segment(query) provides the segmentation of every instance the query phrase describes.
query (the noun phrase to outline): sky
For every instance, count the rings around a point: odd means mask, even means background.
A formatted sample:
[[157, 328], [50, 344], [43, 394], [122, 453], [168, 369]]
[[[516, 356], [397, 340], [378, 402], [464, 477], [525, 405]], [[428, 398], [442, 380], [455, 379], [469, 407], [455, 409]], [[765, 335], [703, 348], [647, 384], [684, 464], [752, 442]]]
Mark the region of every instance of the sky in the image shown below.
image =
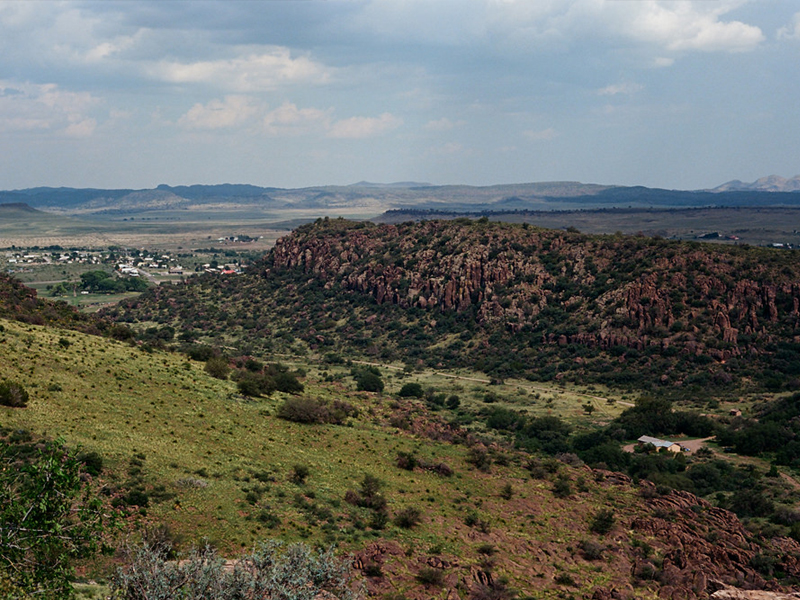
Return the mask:
[[709, 188], [736, 178], [747, 182], [772, 173], [789, 177], [800, 173], [800, 0], [224, 0], [116, 1], [0, 0], [0, 189], [52, 186], [144, 189], [162, 185], [241, 183], [272, 187], [345, 185], [361, 181], [483, 185], [547, 181], [567, 181], [689, 189]]

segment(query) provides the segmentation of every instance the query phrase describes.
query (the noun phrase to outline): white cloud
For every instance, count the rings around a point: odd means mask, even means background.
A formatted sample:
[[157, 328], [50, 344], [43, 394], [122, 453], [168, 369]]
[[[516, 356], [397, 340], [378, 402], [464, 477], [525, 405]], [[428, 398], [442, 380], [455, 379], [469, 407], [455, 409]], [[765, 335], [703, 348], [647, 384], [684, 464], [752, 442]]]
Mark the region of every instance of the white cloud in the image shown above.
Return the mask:
[[85, 118], [83, 119], [77, 119], [65, 128], [64, 132], [66, 136], [80, 138], [90, 137], [94, 132], [98, 122], [92, 118]]
[[777, 31], [777, 39], [800, 39], [800, 12], [794, 14], [792, 22], [781, 28]]
[[276, 109], [267, 113], [263, 118], [262, 122], [267, 132], [275, 135], [284, 134], [300, 134], [315, 131], [320, 129], [325, 130], [329, 127], [331, 111], [312, 108], [298, 108], [294, 103], [286, 102]]
[[466, 124], [464, 120], [453, 121], [446, 117], [435, 120], [432, 120], [425, 124], [425, 129], [432, 131], [448, 131]]
[[522, 133], [527, 138], [534, 141], [548, 141], [552, 140], [556, 138], [558, 134], [554, 128], [551, 127], [546, 129], [538, 131], [529, 130]]
[[719, 0], [715, 2], [694, 1], [678, 2], [666, 2], [650, 0], [645, 2], [623, 3], [618, 1], [614, 16], [618, 25], [622, 27], [622, 32], [628, 31], [630, 36], [642, 42], [654, 43], [672, 51], [696, 50], [701, 51], [722, 51], [735, 52], [752, 50], [766, 39], [760, 28], [740, 21], [723, 21], [722, 17], [741, 3], [736, 0]]
[[97, 124], [96, 120], [87, 114], [102, 101], [87, 92], [75, 92], [63, 90], [54, 84], [46, 84], [16, 83], [0, 80], [0, 131], [7, 132], [18, 131], [48, 131], [61, 133], [70, 136], [86, 136], [92, 134]]
[[671, 51], [727, 51], [731, 52], [752, 50], [765, 39], [760, 27], [734, 20], [724, 21], [724, 16], [743, 3], [743, 0], [683, 0], [679, 2], [664, 0], [645, 0], [625, 2], [613, 0], [484, 0], [487, 18], [488, 38], [508, 53], [520, 50], [562, 49], [585, 40], [630, 41]]
[[239, 127], [251, 119], [259, 110], [257, 103], [254, 99], [247, 96], [231, 95], [221, 100], [213, 100], [204, 105], [199, 103], [194, 105], [191, 109], [178, 120], [178, 124], [188, 129], [217, 129]]
[[624, 95], [632, 95], [642, 90], [644, 87], [640, 84], [624, 82], [626, 83], [612, 84], [598, 90], [597, 95], [611, 95], [611, 96], [623, 94]]
[[238, 92], [250, 92], [272, 90], [281, 85], [295, 83], [307, 83], [318, 84], [328, 82], [331, 76], [330, 70], [306, 56], [293, 57], [288, 48], [276, 47], [267, 52], [253, 53], [235, 58], [209, 61], [188, 62], [162, 61], [148, 66], [145, 70], [149, 76], [170, 83], [203, 83]]
[[364, 138], [376, 136], [398, 127], [402, 124], [402, 119], [387, 112], [377, 117], [353, 117], [337, 121], [332, 124], [328, 132], [328, 137], [337, 138]]
[[333, 119], [333, 109], [322, 109], [310, 107], [302, 108], [288, 101], [270, 111], [268, 106], [254, 97], [245, 95], [227, 95], [222, 100], [214, 99], [204, 104], [197, 103], [178, 119], [177, 124], [185, 129], [200, 130], [221, 130], [243, 128], [273, 136], [291, 136], [309, 134], [318, 134], [333, 138], [363, 138], [377, 136], [401, 125], [403, 120], [389, 113], [384, 113], [378, 117], [366, 117], [360, 116], [339, 120]]

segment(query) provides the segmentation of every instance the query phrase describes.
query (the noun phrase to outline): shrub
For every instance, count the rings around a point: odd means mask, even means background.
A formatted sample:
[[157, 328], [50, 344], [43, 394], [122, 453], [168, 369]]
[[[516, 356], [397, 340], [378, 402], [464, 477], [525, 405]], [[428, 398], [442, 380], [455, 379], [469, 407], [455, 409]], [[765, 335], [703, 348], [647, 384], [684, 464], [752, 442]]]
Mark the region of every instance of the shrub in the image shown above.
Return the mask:
[[413, 453], [405, 452], [398, 452], [396, 463], [398, 467], [405, 470], [412, 471], [418, 465], [418, 461], [416, 457]]
[[[71, 598], [72, 559], [90, 556], [97, 550], [106, 521], [100, 500], [87, 490], [82, 482], [80, 463], [66, 449], [61, 442], [40, 443], [34, 454], [14, 444], [0, 443], [0, 566], [0, 598]], [[16, 591], [32, 593], [27, 596]]]
[[486, 472], [490, 470], [492, 462], [487, 450], [481, 446], [475, 446], [470, 449], [468, 459], [467, 457], [468, 462], [480, 470]]
[[215, 356], [215, 350], [210, 346], [203, 344], [192, 344], [183, 348], [188, 357], [196, 361], [200, 361], [204, 362]]
[[590, 540], [582, 540], [579, 545], [579, 547], [587, 560], [598, 560], [602, 558], [605, 547], [597, 542]]
[[511, 500], [514, 494], [514, 489], [510, 483], [506, 483], [500, 491], [500, 495], [503, 499], [507, 500]]
[[571, 481], [567, 477], [562, 475], [557, 478], [555, 482], [552, 490], [555, 496], [559, 498], [566, 498], [572, 495], [572, 488]]
[[355, 596], [351, 588], [352, 572], [348, 561], [334, 556], [332, 549], [315, 551], [303, 544], [295, 544], [284, 548], [282, 542], [268, 541], [258, 545], [254, 551], [240, 558], [235, 569], [225, 570], [225, 561], [210, 547], [195, 550], [183, 561], [170, 561], [156, 549], [146, 545], [129, 551], [128, 565], [118, 570], [111, 584], [115, 597], [125, 600], [138, 600], [142, 598], [207, 598], [211, 600], [254, 600], [262, 598], [309, 600], [317, 597], [330, 596], [343, 600], [352, 600]]
[[495, 546], [490, 543], [483, 543], [476, 548], [476, 551], [480, 554], [488, 556], [495, 554], [496, 550]]
[[255, 378], [247, 377], [240, 379], [237, 383], [237, 389], [242, 395], [250, 397], [257, 397], [262, 396], [261, 387]]
[[388, 522], [388, 516], [385, 511], [373, 511], [369, 521], [369, 525], [372, 529], [377, 530], [383, 530]]
[[572, 576], [567, 573], [559, 573], [555, 578], [555, 582], [560, 585], [576, 586], [576, 583]]
[[379, 578], [383, 576], [383, 572], [381, 566], [378, 564], [372, 563], [365, 566], [363, 570], [365, 576], [370, 577]]
[[310, 470], [307, 465], [293, 465], [291, 477], [291, 481], [299, 485], [305, 483], [307, 478], [310, 474]]
[[472, 587], [470, 591], [469, 600], [512, 600], [519, 596], [516, 591], [508, 587], [508, 583], [501, 578], [489, 584], [479, 584]]
[[286, 393], [295, 394], [302, 393], [304, 390], [304, 386], [297, 378], [296, 374], [288, 372], [277, 372], [272, 377], [276, 390]]
[[277, 417], [290, 421], [302, 423], [323, 423], [327, 422], [328, 413], [323, 404], [312, 398], [306, 397], [298, 397], [296, 398], [288, 398], [279, 407], [277, 413]]
[[607, 534], [613, 527], [615, 520], [615, 515], [613, 510], [607, 509], [601, 509], [592, 517], [589, 529], [593, 532], [602, 535]]
[[438, 587], [444, 584], [444, 572], [440, 569], [429, 567], [423, 567], [417, 574], [415, 578], [420, 583], [426, 586], [433, 586]]
[[0, 382], [0, 405], [16, 408], [21, 408], [26, 407], [29, 399], [28, 393], [23, 386], [19, 383], [11, 381]]
[[76, 458], [79, 462], [83, 464], [85, 470], [89, 475], [96, 476], [102, 472], [103, 466], [103, 459], [101, 455], [94, 451], [85, 451], [78, 454]]
[[181, 537], [173, 532], [166, 523], [157, 525], [146, 526], [142, 534], [142, 542], [150, 547], [155, 549], [167, 558], [172, 560], [176, 558], [177, 554], [177, 550], [181, 541]]
[[419, 509], [412, 507], [408, 507], [398, 512], [395, 516], [394, 521], [395, 525], [404, 529], [411, 529], [420, 523], [421, 519], [421, 515]]
[[348, 490], [345, 494], [345, 501], [352, 504], [381, 512], [386, 510], [387, 501], [380, 492], [383, 485], [382, 481], [370, 474], [365, 474], [359, 488], [359, 492], [352, 490]]
[[274, 513], [270, 510], [265, 508], [260, 511], [257, 516], [257, 520], [262, 524], [269, 529], [273, 529], [281, 524], [281, 519]]
[[404, 397], [409, 397], [420, 398], [424, 395], [424, 391], [421, 384], [414, 382], [404, 384], [398, 393], [399, 396]]
[[205, 370], [208, 374], [215, 378], [223, 380], [227, 379], [230, 371], [230, 367], [227, 360], [222, 357], [211, 357], [206, 361]]
[[379, 393], [383, 391], [384, 387], [384, 383], [379, 373], [375, 373], [373, 370], [367, 369], [358, 369], [353, 375], [356, 381], [358, 391], [377, 392]]

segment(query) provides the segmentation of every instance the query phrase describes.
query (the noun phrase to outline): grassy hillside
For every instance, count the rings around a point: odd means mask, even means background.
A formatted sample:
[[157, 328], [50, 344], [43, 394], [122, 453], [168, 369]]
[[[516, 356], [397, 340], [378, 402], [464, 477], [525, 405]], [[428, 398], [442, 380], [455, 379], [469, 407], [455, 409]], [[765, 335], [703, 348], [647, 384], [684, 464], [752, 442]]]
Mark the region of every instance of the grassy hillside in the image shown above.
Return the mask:
[[[210, 378], [200, 364], [177, 354], [150, 352], [120, 342], [74, 332], [2, 320], [0, 371], [26, 387], [32, 397], [26, 408], [0, 407], [0, 425], [20, 438], [23, 430], [65, 438], [70, 445], [101, 454], [105, 466], [100, 478], [108, 487], [111, 500], [125, 512], [128, 534], [165, 523], [184, 549], [205, 537], [229, 555], [266, 537], [336, 544], [353, 553], [368, 589], [382, 597], [433, 598], [493, 593], [495, 597], [510, 597], [510, 587], [536, 599], [592, 594], [599, 590], [622, 589], [627, 597], [655, 597], [665, 571], [674, 585], [687, 587], [691, 569], [670, 555], [669, 529], [697, 549], [690, 565], [731, 581], [722, 568], [714, 567], [703, 537], [713, 531], [720, 544], [737, 543], [736, 568], [754, 584], [763, 585], [763, 578], [747, 562], [760, 551], [733, 516], [690, 496], [667, 496], [631, 485], [627, 478], [534, 456], [484, 441], [444, 422], [420, 401], [356, 391], [351, 379], [331, 366], [307, 375], [303, 397], [351, 403], [359, 412], [341, 425], [294, 423], [274, 416], [287, 394], [252, 401], [238, 394], [232, 382]], [[365, 498], [365, 474], [383, 482], [378, 492], [386, 501], [385, 520], [375, 509], [347, 502]], [[424, 465], [411, 470], [397, 466], [401, 452]], [[453, 472], [448, 476], [435, 472], [443, 463]]]

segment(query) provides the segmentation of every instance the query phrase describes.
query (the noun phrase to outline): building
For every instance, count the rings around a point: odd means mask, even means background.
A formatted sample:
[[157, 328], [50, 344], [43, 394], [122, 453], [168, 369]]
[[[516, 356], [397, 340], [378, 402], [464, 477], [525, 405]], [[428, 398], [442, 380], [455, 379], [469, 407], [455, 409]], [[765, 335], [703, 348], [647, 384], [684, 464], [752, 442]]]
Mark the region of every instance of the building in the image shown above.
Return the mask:
[[682, 447], [678, 443], [666, 440], [663, 440], [648, 436], [642, 436], [637, 440], [641, 446], [642, 445], [651, 444], [656, 447], [657, 451], [664, 449], [670, 452], [679, 453], [682, 451]]

